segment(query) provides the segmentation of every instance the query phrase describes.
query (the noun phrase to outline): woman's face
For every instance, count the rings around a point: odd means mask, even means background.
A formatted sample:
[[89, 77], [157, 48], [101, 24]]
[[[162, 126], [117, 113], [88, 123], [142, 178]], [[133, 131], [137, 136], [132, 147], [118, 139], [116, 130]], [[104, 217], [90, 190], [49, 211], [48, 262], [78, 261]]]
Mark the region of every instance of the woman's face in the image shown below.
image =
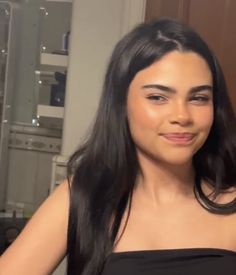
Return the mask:
[[127, 102], [127, 113], [128, 121], [132, 137], [136, 146], [138, 157], [144, 157], [171, 164], [179, 165], [191, 162], [193, 155], [199, 150], [206, 140], [210, 131], [213, 121], [213, 105], [212, 74], [205, 60], [199, 55], [193, 52], [184, 52], [174, 51], [167, 54], [158, 61], [137, 73], [129, 86]]

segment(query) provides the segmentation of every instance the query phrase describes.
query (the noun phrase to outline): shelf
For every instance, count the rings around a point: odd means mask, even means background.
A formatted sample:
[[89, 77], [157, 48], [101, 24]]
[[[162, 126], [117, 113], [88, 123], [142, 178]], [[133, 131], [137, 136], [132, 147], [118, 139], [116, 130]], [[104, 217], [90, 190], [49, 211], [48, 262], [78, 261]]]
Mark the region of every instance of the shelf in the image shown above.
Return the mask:
[[68, 56], [66, 55], [53, 54], [47, 53], [42, 53], [41, 56], [41, 60], [40, 60], [42, 65], [47, 65], [56, 66], [67, 67], [68, 61]]
[[37, 70], [36, 69], [35, 74], [39, 76], [44, 76], [49, 77], [47, 76], [51, 77], [54, 77], [55, 76], [55, 72], [53, 71], [43, 71]]
[[51, 106], [47, 105], [38, 105], [37, 108], [37, 115], [41, 117], [46, 117], [59, 118], [63, 118], [64, 114], [64, 107]]

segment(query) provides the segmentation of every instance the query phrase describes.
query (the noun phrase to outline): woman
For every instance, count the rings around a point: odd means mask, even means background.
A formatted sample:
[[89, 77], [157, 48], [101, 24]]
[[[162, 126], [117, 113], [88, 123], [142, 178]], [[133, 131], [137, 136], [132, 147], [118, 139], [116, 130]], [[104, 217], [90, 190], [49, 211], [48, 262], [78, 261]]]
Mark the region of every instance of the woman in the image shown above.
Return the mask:
[[[68, 165], [69, 199], [67, 183], [62, 183], [40, 208], [19, 237], [0, 260], [0, 274], [49, 274], [64, 255], [68, 255], [68, 274], [94, 275], [139, 274], [151, 275], [158, 274], [236, 274], [236, 203], [235, 198], [236, 160], [235, 119], [228, 97], [222, 72], [216, 59], [202, 39], [191, 29], [179, 22], [167, 18], [151, 23], [139, 25], [118, 43], [110, 60], [105, 79], [104, 89], [93, 130], [85, 143], [71, 158]], [[10, 261], [14, 261], [14, 267], [10, 267]]]

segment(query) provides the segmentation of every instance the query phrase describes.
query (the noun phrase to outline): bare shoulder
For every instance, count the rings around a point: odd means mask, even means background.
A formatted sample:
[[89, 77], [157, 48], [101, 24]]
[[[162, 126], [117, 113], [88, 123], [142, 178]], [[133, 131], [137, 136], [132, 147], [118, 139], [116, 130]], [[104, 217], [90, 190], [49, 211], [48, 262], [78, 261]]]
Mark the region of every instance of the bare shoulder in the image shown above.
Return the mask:
[[44, 202], [35, 213], [19, 236], [3, 255], [0, 259], [0, 275], [29, 275], [27, 274], [41, 275], [50, 274], [65, 255], [66, 251], [68, 215], [69, 211], [69, 189], [68, 182], [66, 181], [59, 185], [54, 191]]

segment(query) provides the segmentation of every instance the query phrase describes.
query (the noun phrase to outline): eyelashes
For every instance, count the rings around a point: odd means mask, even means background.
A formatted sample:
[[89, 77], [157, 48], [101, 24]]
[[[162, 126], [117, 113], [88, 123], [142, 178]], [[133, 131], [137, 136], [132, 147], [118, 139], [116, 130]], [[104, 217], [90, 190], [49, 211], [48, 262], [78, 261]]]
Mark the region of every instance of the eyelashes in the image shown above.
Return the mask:
[[[202, 105], [207, 104], [210, 100], [211, 102], [211, 97], [206, 95], [194, 95], [189, 98], [188, 101], [198, 105]], [[146, 97], [148, 98], [147, 99], [155, 103], [163, 104], [164, 103], [168, 102], [169, 99], [171, 99], [167, 97], [162, 95], [150, 95]]]
[[210, 101], [210, 97], [206, 96], [201, 96], [203, 95], [199, 96], [195, 96], [191, 98], [191, 100], [196, 101], [202, 102], [206, 102]]
[[159, 95], [151, 95], [147, 97], [149, 100], [155, 101], [159, 101], [163, 102], [167, 100], [169, 100], [163, 96]]

